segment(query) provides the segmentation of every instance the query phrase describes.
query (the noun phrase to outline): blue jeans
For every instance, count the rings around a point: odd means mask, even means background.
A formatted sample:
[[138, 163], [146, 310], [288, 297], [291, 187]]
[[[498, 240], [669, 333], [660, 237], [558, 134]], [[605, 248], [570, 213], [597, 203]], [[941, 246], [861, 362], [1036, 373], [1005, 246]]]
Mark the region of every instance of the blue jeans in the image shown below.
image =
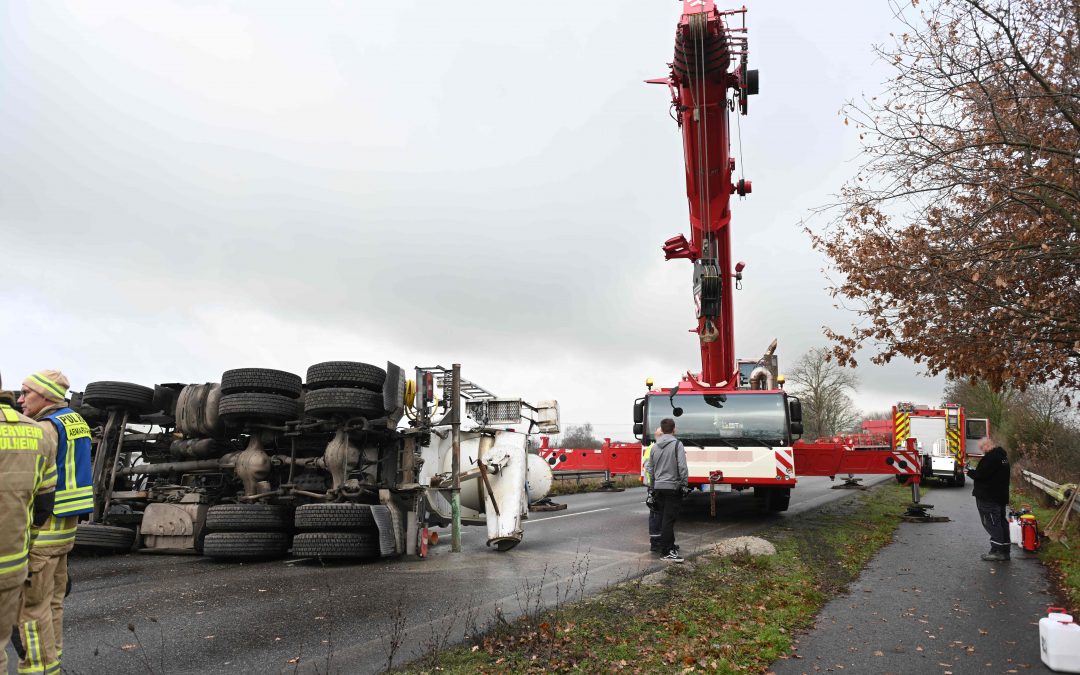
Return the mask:
[[1006, 513], [1006, 505], [976, 499], [976, 504], [984, 528], [990, 536], [991, 544], [991, 552], [1002, 553], [1008, 555], [1010, 551], [1010, 538]]

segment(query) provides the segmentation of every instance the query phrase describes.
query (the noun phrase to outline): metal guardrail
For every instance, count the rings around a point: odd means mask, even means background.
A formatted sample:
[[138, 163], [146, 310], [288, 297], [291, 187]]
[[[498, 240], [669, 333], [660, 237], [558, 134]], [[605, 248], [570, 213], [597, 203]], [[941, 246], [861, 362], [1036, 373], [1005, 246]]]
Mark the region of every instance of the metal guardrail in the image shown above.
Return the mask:
[[[1041, 490], [1052, 497], [1059, 502], [1063, 502], [1068, 498], [1071, 491], [1077, 489], [1077, 484], [1059, 484], [1044, 477], [1029, 471], [1023, 469], [1022, 476], [1027, 482]], [[1080, 501], [1075, 501], [1073, 505], [1073, 510], [1080, 514]]]
[[569, 480], [573, 479], [577, 480], [598, 478], [609, 479], [609, 472], [604, 470], [565, 471], [560, 470], [556, 470], [552, 472], [555, 480]]

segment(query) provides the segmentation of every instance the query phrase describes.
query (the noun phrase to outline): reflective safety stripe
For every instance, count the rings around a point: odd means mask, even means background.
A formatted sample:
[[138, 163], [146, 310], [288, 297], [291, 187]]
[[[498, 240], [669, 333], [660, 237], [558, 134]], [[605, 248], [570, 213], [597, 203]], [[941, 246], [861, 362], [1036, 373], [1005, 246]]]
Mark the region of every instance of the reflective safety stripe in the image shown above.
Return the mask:
[[40, 374], [41, 373], [34, 373], [29, 379], [33, 380], [58, 396], [61, 402], [65, 399], [66, 390], [56, 383]]
[[79, 511], [83, 509], [92, 509], [94, 504], [92, 496], [85, 498], [68, 502], [64, 502], [62, 505], [58, 503], [54, 506], [54, 513], [61, 517], [65, 517], [71, 513]]
[[58, 491], [56, 497], [56, 502], [59, 503], [71, 501], [88, 497], [92, 497], [93, 493], [92, 485], [80, 488], [66, 489]]
[[28, 552], [23, 552], [0, 558], [0, 575], [4, 575], [14, 573], [19, 571], [28, 563]]
[[47, 665], [45, 671], [47, 675], [52, 675], [61, 671], [60, 664], [59, 660], [51, 664]]
[[26, 651], [25, 661], [28, 665], [24, 666], [22, 661], [18, 668], [18, 673], [42, 673], [44, 669], [43, 659], [41, 653], [41, 647], [36, 620], [32, 620], [23, 624], [24, 630], [24, 647]]
[[75, 540], [77, 528], [69, 528], [67, 529], [52, 531], [43, 530], [38, 532], [35, 539], [35, 546], [44, 546], [60, 544]]
[[[54, 465], [44, 469], [41, 478], [41, 487], [46, 487], [48, 488], [55, 487], [57, 479], [57, 469]], [[44, 463], [44, 458], [42, 458], [42, 463]]]
[[85, 508], [93, 508], [93, 490], [91, 486], [67, 490], [58, 490], [55, 495], [53, 512], [59, 516], [72, 515]]
[[5, 419], [8, 423], [17, 423], [19, 420], [18, 414], [9, 406], [5, 404], [0, 404], [0, 410], [3, 414]]

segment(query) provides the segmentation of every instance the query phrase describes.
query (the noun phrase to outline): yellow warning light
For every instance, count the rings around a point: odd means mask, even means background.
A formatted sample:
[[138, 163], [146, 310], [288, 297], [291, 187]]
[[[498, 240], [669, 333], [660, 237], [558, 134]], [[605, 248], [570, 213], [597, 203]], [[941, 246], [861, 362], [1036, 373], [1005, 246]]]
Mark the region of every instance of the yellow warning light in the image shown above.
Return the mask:
[[651, 390], [653, 386], [654, 382], [652, 378], [651, 377], [647, 377], [645, 381], [646, 387]]

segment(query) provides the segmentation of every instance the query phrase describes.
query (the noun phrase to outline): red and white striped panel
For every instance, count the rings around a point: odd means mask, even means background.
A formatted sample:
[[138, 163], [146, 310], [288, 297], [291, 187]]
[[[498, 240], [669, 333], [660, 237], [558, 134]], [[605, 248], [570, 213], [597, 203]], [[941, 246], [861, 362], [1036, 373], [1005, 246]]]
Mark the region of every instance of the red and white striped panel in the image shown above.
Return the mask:
[[776, 469], [777, 479], [782, 480], [789, 480], [794, 478], [794, 451], [790, 448], [775, 448]]
[[[920, 458], [918, 452], [902, 451], [897, 451], [892, 453], [896, 461], [890, 465], [896, 474], [918, 474], [921, 470]], [[907, 468], [901, 468], [900, 461], [907, 462]]]
[[568, 458], [563, 448], [540, 448], [538, 451], [539, 456], [547, 462], [552, 468], [556, 468], [560, 464]]

